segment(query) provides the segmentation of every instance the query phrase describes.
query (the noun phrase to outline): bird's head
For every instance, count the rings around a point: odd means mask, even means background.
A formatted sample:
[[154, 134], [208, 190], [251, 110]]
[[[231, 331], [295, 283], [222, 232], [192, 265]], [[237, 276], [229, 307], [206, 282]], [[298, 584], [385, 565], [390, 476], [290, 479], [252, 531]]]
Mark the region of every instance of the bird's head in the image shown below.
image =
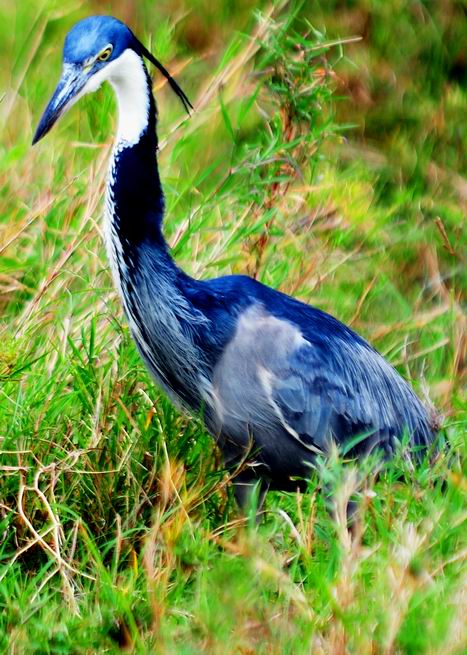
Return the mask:
[[118, 69], [119, 59], [126, 50], [131, 49], [141, 57], [146, 57], [164, 74], [173, 90], [178, 95], [187, 111], [192, 107], [186, 95], [158, 60], [152, 55], [125, 24], [112, 16], [92, 16], [79, 21], [66, 36], [63, 53], [63, 66], [61, 78], [42, 116], [33, 138], [33, 145], [48, 133], [58, 118], [62, 115], [83, 95], [97, 90], [104, 80], [109, 79], [112, 72]]

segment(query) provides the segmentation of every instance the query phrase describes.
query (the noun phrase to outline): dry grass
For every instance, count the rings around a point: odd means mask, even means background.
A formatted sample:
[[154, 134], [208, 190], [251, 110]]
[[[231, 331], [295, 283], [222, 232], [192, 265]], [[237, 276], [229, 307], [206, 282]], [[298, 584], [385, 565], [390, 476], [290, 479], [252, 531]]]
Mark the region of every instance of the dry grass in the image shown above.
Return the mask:
[[[0, 150], [0, 648], [11, 653], [77, 653], [128, 651], [153, 653], [461, 653], [465, 651], [465, 479], [463, 472], [462, 365], [465, 356], [465, 320], [462, 311], [462, 212], [465, 208], [460, 160], [453, 159], [453, 137], [441, 118], [442, 111], [460, 122], [466, 95], [448, 80], [442, 108], [436, 108], [438, 154], [430, 146], [430, 161], [409, 175], [405, 157], [411, 139], [427, 133], [425, 123], [415, 116], [413, 134], [402, 137], [389, 129], [387, 139], [355, 139], [355, 131], [344, 140], [333, 110], [333, 90], [354, 89], [354, 104], [343, 101], [338, 111], [352, 113], [358, 96], [370, 123], [376, 89], [361, 88], [357, 94], [347, 60], [340, 55], [341, 43], [351, 42], [360, 64], [364, 59], [367, 86], [377, 83], [377, 34], [363, 42], [308, 34], [303, 24], [268, 8], [253, 22], [250, 7], [233, 16], [240, 26], [250, 25], [246, 37], [226, 38], [232, 31], [222, 2], [217, 10], [219, 24], [211, 40], [196, 22], [199, 13], [163, 14], [174, 9], [170, 2], [161, 3], [160, 14], [168, 18], [151, 22], [162, 62], [173, 56], [173, 23], [191, 47], [169, 64], [193, 93], [197, 114], [183, 121], [165, 86], [155, 80], [161, 113], [161, 165], [168, 205], [166, 231], [180, 265], [200, 277], [243, 271], [334, 313], [370, 339], [447, 417], [443, 437], [449, 445], [433, 466], [408, 469], [402, 456], [377, 478], [334, 459], [314, 475], [307, 495], [270, 494], [262, 524], [238, 515], [218, 456], [198, 420], [179, 416], [148, 378], [130, 339], [100, 244], [100, 216], [107, 160], [112, 140], [113, 98], [105, 91], [68, 117], [38, 149], [28, 148], [32, 127], [53, 85], [64, 30], [77, 16], [58, 10], [52, 23], [52, 2], [32, 20], [33, 9], [17, 5], [5, 10], [5, 24], [16, 25], [2, 52], [6, 93], [0, 107], [5, 145]], [[124, 3], [135, 24], [154, 15], [150, 3]], [[355, 526], [351, 535], [344, 525], [348, 500], [358, 498]], [[334, 509], [320, 489], [323, 477], [334, 500]], [[455, 178], [444, 172], [449, 151]], [[420, 95], [420, 105], [432, 106], [431, 95]], [[349, 16], [349, 27], [361, 24], [362, 16]], [[404, 12], [390, 20], [411, 22]]]

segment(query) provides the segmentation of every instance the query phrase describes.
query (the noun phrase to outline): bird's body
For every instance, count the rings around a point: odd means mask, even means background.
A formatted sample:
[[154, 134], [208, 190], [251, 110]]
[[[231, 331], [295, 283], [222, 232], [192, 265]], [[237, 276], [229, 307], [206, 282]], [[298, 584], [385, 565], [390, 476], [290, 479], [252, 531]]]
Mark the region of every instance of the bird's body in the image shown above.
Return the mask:
[[[107, 62], [78, 84], [78, 94], [93, 90], [105, 79], [115, 88], [119, 105], [119, 128], [110, 166], [105, 217], [106, 245], [116, 286], [119, 290], [133, 337], [146, 364], [158, 383], [177, 404], [200, 414], [219, 445], [228, 464], [235, 465], [246, 460], [240, 481], [247, 484], [259, 478], [274, 488], [294, 489], [298, 478], [307, 478], [317, 453], [326, 454], [332, 443], [345, 444], [354, 439], [353, 453], [358, 454], [378, 448], [389, 457], [404, 434], [414, 448], [423, 451], [433, 441], [435, 431], [425, 408], [407, 383], [363, 338], [331, 316], [245, 276], [228, 276], [210, 280], [194, 280], [178, 268], [171, 257], [162, 233], [164, 204], [157, 163], [156, 110], [149, 77], [142, 58], [149, 55], [125, 25], [109, 17], [93, 17], [79, 23], [68, 35], [65, 47], [65, 66], [79, 65], [89, 51], [96, 54], [109, 43], [112, 50]], [[53, 97], [34, 138], [38, 140], [51, 126], [50, 112], [62, 113]], [[171, 84], [180, 95], [180, 89], [172, 79]], [[83, 53], [83, 33], [87, 50]]]

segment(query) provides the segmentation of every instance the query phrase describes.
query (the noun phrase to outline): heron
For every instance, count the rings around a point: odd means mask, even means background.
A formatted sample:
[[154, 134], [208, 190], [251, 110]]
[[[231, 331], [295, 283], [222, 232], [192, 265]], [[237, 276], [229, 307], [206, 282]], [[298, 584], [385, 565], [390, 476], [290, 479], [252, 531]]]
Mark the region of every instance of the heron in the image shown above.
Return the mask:
[[240, 506], [245, 507], [259, 486], [263, 498], [268, 489], [293, 491], [305, 485], [318, 458], [326, 458], [334, 447], [347, 447], [356, 460], [376, 450], [385, 459], [391, 459], [405, 438], [411, 460], [427, 452], [435, 438], [437, 427], [432, 414], [398, 372], [362, 337], [331, 315], [244, 275], [229, 275], [212, 279], [194, 279], [178, 267], [163, 236], [164, 198], [157, 161], [157, 109], [145, 60], [151, 62], [166, 78], [188, 112], [193, 107], [178, 83], [124, 23], [111, 16], [90, 16], [73, 25], [64, 42], [62, 75], [34, 133], [33, 144], [39, 141], [79, 98], [109, 82], [117, 96], [118, 127], [109, 167], [105, 206], [105, 243], [113, 278], [136, 346], [155, 381], [178, 407], [201, 417], [221, 450], [226, 467], [233, 472], [234, 493]]

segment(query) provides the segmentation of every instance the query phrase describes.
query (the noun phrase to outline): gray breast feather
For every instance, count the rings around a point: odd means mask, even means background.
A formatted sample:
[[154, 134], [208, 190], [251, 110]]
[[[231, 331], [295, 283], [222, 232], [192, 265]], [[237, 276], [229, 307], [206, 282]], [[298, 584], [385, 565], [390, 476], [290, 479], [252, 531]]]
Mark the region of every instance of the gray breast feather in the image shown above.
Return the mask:
[[403, 436], [404, 431], [415, 434], [411, 441], [425, 443], [430, 439], [426, 414], [422, 405], [408, 385], [382, 357], [368, 346], [357, 341], [350, 343], [336, 336], [326, 346], [313, 344], [303, 337], [298, 327], [287, 321], [270, 315], [259, 305], [253, 305], [240, 316], [234, 337], [227, 346], [214, 371], [213, 384], [220, 424], [220, 430], [241, 441], [243, 432], [251, 431], [262, 448], [277, 447], [278, 432], [287, 433], [305, 448], [315, 452], [327, 452], [332, 441], [342, 443], [360, 434], [366, 442], [366, 451], [380, 443], [385, 449], [393, 449], [392, 441]]

